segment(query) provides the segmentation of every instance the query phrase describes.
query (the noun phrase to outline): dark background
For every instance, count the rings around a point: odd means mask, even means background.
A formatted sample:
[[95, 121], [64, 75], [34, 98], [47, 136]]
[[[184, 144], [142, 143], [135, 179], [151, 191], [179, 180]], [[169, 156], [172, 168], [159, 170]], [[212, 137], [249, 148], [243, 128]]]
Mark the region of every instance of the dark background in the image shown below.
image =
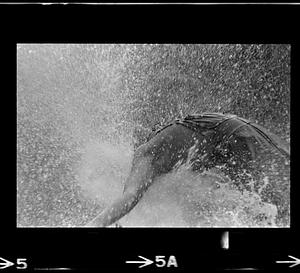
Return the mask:
[[[64, 267], [114, 270], [125, 268], [123, 260], [134, 259], [139, 255], [152, 259], [155, 255], [175, 255], [181, 266], [179, 270], [189, 269], [198, 270], [203, 268], [212, 269], [235, 267], [253, 267], [265, 269], [287, 268], [287, 265], [275, 265], [274, 260], [288, 260], [287, 254], [298, 257], [300, 253], [297, 238], [299, 227], [297, 211], [297, 194], [299, 190], [295, 173], [292, 172], [292, 184], [291, 229], [235, 229], [231, 231], [230, 248], [227, 252], [220, 248], [219, 242], [222, 229], [208, 229], [154, 229], [93, 229], [16, 229], [15, 204], [15, 159], [13, 149], [15, 142], [14, 110], [15, 106], [15, 55], [16, 43], [21, 42], [92, 42], [100, 41], [113, 42], [125, 41], [140, 42], [194, 42], [204, 41], [212, 43], [217, 42], [276, 43], [292, 43], [292, 59], [292, 123], [297, 121], [297, 109], [296, 102], [298, 65], [297, 20], [298, 6], [248, 6], [207, 6], [196, 7], [182, 6], [174, 7], [154, 6], [134, 7], [130, 6], [86, 7], [75, 6], [1, 6], [1, 24], [4, 29], [2, 34], [4, 59], [2, 66], [4, 93], [3, 102], [11, 107], [2, 107], [4, 156], [3, 169], [5, 173], [2, 180], [1, 217], [2, 238], [1, 249], [1, 257], [11, 260], [18, 258], [28, 258], [30, 270], [36, 267]], [[293, 147], [292, 156], [297, 154], [297, 143], [291, 139]], [[291, 129], [296, 141], [296, 130]], [[296, 155], [291, 161], [297, 163]], [[130, 270], [137, 267], [130, 265]], [[110, 22], [108, 29], [106, 22]]]

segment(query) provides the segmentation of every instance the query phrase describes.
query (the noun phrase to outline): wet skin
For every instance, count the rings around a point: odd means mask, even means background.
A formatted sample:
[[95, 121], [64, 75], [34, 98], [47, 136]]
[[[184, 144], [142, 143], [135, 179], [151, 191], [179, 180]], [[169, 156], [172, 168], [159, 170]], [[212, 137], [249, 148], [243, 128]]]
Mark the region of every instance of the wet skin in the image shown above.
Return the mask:
[[[210, 136], [204, 136], [189, 129], [179, 124], [173, 124], [160, 132], [148, 142], [137, 149], [134, 156], [130, 173], [125, 183], [123, 196], [117, 200], [110, 206], [107, 208], [91, 222], [86, 226], [93, 226], [102, 227], [111, 225], [132, 210], [152, 183], [154, 182], [156, 178], [171, 171], [175, 164], [180, 160], [186, 161], [189, 149], [198, 141], [202, 147], [202, 152], [209, 152], [208, 149], [209, 145], [204, 145], [205, 139], [207, 144], [209, 142]], [[204, 166], [206, 161], [202, 161], [202, 165]]]
[[[236, 134], [235, 137], [226, 135], [226, 131], [222, 130], [221, 126], [216, 129], [200, 129], [194, 131], [179, 123], [175, 123], [160, 131], [146, 143], [138, 148], [134, 155], [130, 173], [125, 183], [123, 195], [101, 213], [91, 222], [86, 226], [91, 226], [102, 227], [111, 225], [117, 221], [132, 210], [142, 197], [147, 190], [158, 177], [171, 171], [177, 162], [185, 163], [190, 151], [192, 147], [196, 150], [191, 162], [191, 171], [202, 172], [217, 167], [222, 169], [223, 174], [240, 190], [246, 189], [248, 177], [248, 170], [258, 182], [261, 174], [261, 166], [263, 162], [259, 160], [258, 152], [252, 138], [256, 131], [252, 131], [250, 135]], [[224, 123], [230, 130], [238, 128], [245, 124], [242, 120], [234, 119], [235, 124], [231, 127]], [[289, 152], [285, 149], [284, 153], [289, 157]]]

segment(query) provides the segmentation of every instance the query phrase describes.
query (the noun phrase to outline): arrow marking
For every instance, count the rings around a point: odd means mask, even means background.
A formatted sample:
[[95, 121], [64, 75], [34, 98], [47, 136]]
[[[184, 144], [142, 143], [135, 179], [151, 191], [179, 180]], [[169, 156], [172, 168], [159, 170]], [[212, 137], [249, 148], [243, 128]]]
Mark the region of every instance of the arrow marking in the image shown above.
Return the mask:
[[300, 263], [300, 259], [297, 258], [290, 255], [287, 256], [289, 257], [295, 260], [289, 261], [276, 261], [276, 263], [291, 263], [293, 264], [288, 267], [293, 267], [299, 265]]
[[0, 269], [4, 269], [6, 268], [14, 265], [15, 264], [1, 257], [0, 258]]
[[149, 265], [153, 263], [153, 261], [142, 256], [137, 256], [142, 259], [144, 260], [142, 261], [126, 261], [126, 263], [138, 263], [143, 264], [138, 267], [141, 268]]

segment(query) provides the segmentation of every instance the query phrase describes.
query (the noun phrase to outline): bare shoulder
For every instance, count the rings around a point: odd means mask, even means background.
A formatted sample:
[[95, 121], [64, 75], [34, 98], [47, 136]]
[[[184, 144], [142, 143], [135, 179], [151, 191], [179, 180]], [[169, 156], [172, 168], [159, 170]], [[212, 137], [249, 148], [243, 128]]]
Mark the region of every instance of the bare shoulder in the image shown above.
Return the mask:
[[184, 126], [183, 125], [174, 123], [161, 131], [155, 136], [147, 142], [145, 146], [144, 147], [145, 151], [156, 147], [160, 147], [164, 145], [168, 145], [170, 144], [178, 146], [185, 143], [189, 141], [192, 142], [195, 135], [195, 133], [191, 130]]

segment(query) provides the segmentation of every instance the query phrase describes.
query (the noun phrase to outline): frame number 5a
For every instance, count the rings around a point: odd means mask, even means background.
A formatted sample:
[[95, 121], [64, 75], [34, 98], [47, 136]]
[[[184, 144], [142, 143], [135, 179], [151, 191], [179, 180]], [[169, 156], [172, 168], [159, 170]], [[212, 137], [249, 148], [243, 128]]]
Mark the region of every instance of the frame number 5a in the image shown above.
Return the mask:
[[178, 267], [177, 261], [175, 257], [176, 256], [169, 256], [169, 258], [165, 258], [165, 256], [155, 256], [155, 265], [158, 267], [173, 267], [171, 266], [176, 267]]

